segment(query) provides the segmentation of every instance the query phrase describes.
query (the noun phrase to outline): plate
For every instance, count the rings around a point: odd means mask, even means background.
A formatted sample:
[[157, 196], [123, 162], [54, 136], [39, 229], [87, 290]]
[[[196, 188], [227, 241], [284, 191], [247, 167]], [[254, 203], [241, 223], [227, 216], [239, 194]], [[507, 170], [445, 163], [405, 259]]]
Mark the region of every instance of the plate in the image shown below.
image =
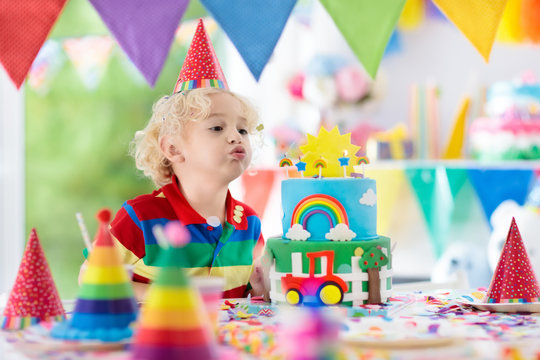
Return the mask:
[[532, 313], [536, 313], [540, 312], [540, 302], [528, 303], [486, 303], [463, 301], [458, 301], [462, 304], [471, 306], [479, 310], [485, 311], [507, 313], [514, 313], [521, 312]]

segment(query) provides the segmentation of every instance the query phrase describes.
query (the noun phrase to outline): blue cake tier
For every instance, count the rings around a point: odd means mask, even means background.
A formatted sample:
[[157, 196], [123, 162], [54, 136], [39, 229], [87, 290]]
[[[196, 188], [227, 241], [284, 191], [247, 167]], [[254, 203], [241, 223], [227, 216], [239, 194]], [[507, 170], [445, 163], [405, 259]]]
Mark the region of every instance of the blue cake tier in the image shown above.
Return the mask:
[[[357, 178], [298, 178], [282, 181], [281, 193], [282, 205], [284, 215], [282, 222], [283, 228], [283, 238], [298, 240], [318, 241], [339, 240], [367, 240], [377, 238], [376, 221], [377, 223], [376, 184], [375, 179]], [[342, 224], [337, 228], [337, 224]]]

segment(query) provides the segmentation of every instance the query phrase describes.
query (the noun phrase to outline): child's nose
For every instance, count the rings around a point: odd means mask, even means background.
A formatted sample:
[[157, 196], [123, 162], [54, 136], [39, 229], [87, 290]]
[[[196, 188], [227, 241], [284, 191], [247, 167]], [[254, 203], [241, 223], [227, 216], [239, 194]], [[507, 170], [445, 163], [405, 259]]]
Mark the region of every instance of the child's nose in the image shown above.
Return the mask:
[[235, 143], [240, 143], [242, 139], [242, 138], [238, 131], [235, 129], [236, 130], [232, 130], [226, 135], [228, 136], [227, 138], [228, 142], [232, 144]]

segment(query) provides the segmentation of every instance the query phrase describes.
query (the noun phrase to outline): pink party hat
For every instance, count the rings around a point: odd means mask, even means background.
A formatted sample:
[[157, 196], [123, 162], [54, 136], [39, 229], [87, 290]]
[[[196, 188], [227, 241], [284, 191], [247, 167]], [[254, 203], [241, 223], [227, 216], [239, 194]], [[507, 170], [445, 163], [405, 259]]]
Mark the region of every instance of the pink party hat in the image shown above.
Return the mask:
[[23, 256], [14, 285], [10, 294], [1, 324], [2, 329], [18, 330], [23, 329], [30, 325], [43, 321], [55, 320], [57, 321], [65, 319], [65, 313], [45, 256], [35, 229], [32, 229]]
[[228, 89], [228, 85], [216, 55], [209, 36], [205, 29], [202, 19], [199, 19], [198, 25], [185, 59], [174, 89], [174, 93], [185, 90], [209, 87]]
[[540, 288], [525, 248], [518, 227], [513, 217], [509, 232], [489, 288], [485, 298], [485, 302], [490, 303], [531, 303], [540, 301]]

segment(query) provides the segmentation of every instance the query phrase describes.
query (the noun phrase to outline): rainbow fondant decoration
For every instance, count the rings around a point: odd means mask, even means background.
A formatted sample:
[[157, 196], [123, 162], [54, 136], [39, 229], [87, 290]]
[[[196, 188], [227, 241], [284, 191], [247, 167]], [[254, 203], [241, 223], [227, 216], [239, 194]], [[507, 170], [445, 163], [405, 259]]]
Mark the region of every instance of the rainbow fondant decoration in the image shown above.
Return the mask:
[[305, 230], [307, 227], [307, 223], [310, 217], [316, 214], [322, 214], [327, 218], [330, 224], [330, 228], [334, 227], [338, 224], [344, 224], [349, 225], [349, 223], [346, 210], [338, 200], [328, 195], [322, 194], [314, 194], [304, 198], [298, 203], [294, 209], [291, 220], [291, 227], [295, 224], [301, 224]]
[[123, 340], [132, 336], [131, 323], [136, 320], [137, 312], [137, 305], [130, 280], [109, 232], [109, 223], [111, 215], [109, 210], [101, 210], [97, 216], [100, 223], [94, 247], [89, 256], [86, 269], [84, 273], [72, 317], [66, 322], [59, 324], [52, 329], [51, 333], [52, 337], [73, 340], [89, 340], [94, 339], [111, 342]]
[[293, 165], [292, 161], [288, 158], [285, 157], [280, 160], [279, 165], [281, 167], [289, 166], [293, 166]]
[[[177, 265], [186, 262], [178, 260], [185, 257], [183, 246], [186, 238], [189, 242], [189, 233], [177, 222], [169, 222], [165, 229], [171, 244], [163, 254], [161, 259], [162, 266], [156, 279], [149, 289], [146, 301], [141, 310], [141, 317], [132, 348], [132, 358], [144, 360], [187, 359], [199, 359], [204, 360], [217, 358], [215, 343], [212, 335], [211, 324], [207, 314], [204, 309], [203, 301], [197, 290], [192, 286], [183, 268]], [[182, 227], [171, 232], [170, 227]], [[173, 232], [177, 236], [170, 236]]]
[[328, 167], [327, 162], [323, 159], [321, 158], [317, 160], [313, 163], [313, 166], [316, 168], [322, 168], [324, 169]]
[[369, 164], [369, 160], [368, 157], [362, 156], [363, 157], [359, 157], [357, 161], [357, 165], [365, 164]]

